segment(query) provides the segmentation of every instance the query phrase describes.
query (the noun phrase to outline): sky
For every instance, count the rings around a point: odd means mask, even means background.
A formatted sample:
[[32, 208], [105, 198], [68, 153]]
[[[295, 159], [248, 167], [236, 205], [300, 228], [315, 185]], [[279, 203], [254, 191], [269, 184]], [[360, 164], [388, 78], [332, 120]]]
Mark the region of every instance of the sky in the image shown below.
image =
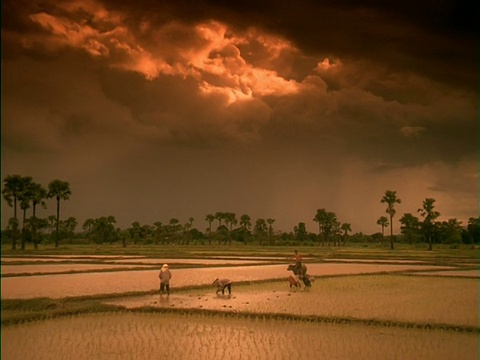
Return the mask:
[[[87, 218], [115, 215], [118, 227], [127, 228], [135, 221], [150, 225], [176, 218], [183, 224], [194, 217], [193, 225], [203, 232], [208, 226], [204, 216], [220, 212], [250, 215], [253, 224], [257, 218], [275, 218], [274, 229], [289, 232], [302, 221], [310, 232], [318, 232], [314, 217], [319, 208], [334, 212], [341, 223], [350, 223], [353, 232], [373, 233], [381, 231], [377, 218], [386, 215], [386, 206], [380, 202], [386, 190], [396, 191], [401, 204], [397, 204], [394, 231], [399, 232], [399, 219], [406, 212], [421, 217], [417, 211], [425, 198], [434, 198], [440, 221], [455, 218], [465, 225], [470, 217], [478, 217], [478, 45], [474, 2], [446, 0], [400, 1], [303, 1], [133, 0], [6, 0], [1, 2], [2, 179], [11, 174], [29, 176], [46, 187], [52, 179], [68, 181], [73, 195], [61, 204], [61, 218], [76, 217], [80, 227]], [[2, 228], [14, 211], [2, 199]], [[38, 211], [39, 216], [55, 215], [55, 200], [49, 200], [47, 209]]]

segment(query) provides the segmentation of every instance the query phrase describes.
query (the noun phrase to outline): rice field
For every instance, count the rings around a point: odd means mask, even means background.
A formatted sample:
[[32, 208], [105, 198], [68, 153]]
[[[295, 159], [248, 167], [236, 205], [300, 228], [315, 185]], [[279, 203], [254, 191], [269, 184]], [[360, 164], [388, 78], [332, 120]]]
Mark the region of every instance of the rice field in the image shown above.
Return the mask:
[[216, 296], [213, 289], [193, 290], [177, 294], [173, 293], [168, 299], [153, 295], [110, 300], [107, 304], [120, 305], [131, 309], [146, 306], [165, 308], [174, 308], [214, 310], [241, 313], [272, 314], [290, 314], [302, 317], [311, 317], [330, 319], [344, 319], [349, 321], [364, 320], [379, 323], [397, 323], [403, 326], [408, 324], [422, 326], [430, 325], [452, 327], [478, 328], [479, 322], [479, 285], [477, 279], [451, 278], [395, 275], [366, 275], [317, 279], [311, 289], [300, 291], [292, 291], [286, 281], [247, 285], [234, 286], [232, 296]]
[[[25, 299], [39, 297], [61, 298], [68, 296], [85, 296], [101, 294], [115, 294], [134, 291], [141, 292], [153, 291], [158, 288], [158, 269], [149, 268], [144, 270], [105, 272], [94, 272], [70, 274], [58, 274], [35, 276], [1, 277], [2, 298], [9, 299]], [[173, 263], [170, 268], [173, 275], [172, 286], [176, 287], [201, 286], [209, 285], [215, 278], [226, 276], [237, 282], [250, 282], [286, 278], [290, 274], [286, 269], [286, 264], [264, 265], [227, 266], [204, 267], [184, 269], [175, 269]], [[307, 265], [309, 274], [313, 276], [332, 276], [354, 274], [369, 274], [386, 272], [413, 271], [423, 270], [427, 271], [453, 269], [449, 266], [444, 266], [409, 264], [381, 264], [319, 263]]]
[[[398, 262], [368, 260], [329, 262], [309, 264], [309, 273], [317, 278], [310, 289], [292, 290], [286, 280], [289, 274], [284, 264], [248, 263], [252, 259], [237, 260], [213, 259], [216, 266], [173, 270], [171, 297], [160, 297], [158, 293], [158, 269], [100, 272], [101, 265], [94, 263], [90, 273], [41, 275], [2, 277], [2, 299], [31, 299], [41, 296], [59, 300], [60, 307], [64, 297], [78, 298], [105, 294], [109, 297], [97, 301], [112, 312], [89, 313], [80, 315], [66, 315], [2, 326], [1, 360], [125, 359], [363, 359], [479, 359], [479, 292], [478, 271], [468, 267], [441, 266], [407, 260]], [[217, 296], [211, 283], [214, 277], [227, 276], [234, 280], [232, 296]], [[2, 265], [24, 267], [21, 273], [48, 266], [56, 272], [55, 264], [24, 264], [6, 265], [2, 260]], [[113, 257], [96, 258], [115, 267], [124, 260]], [[88, 256], [72, 257], [70, 266], [83, 265]], [[136, 257], [126, 258], [123, 266], [147, 260]], [[150, 259], [144, 265], [155, 265], [154, 260]], [[173, 259], [161, 259], [174, 265]]]
[[473, 333], [456, 333], [434, 330], [430, 331], [381, 327], [294, 322], [281, 320], [241, 319], [195, 315], [149, 314], [122, 314], [94, 314], [68, 317], [14, 326], [2, 330], [2, 359], [46, 360], [67, 359], [77, 360], [90, 359], [106, 360], [131, 359], [239, 359], [437, 359], [478, 359], [478, 335]]

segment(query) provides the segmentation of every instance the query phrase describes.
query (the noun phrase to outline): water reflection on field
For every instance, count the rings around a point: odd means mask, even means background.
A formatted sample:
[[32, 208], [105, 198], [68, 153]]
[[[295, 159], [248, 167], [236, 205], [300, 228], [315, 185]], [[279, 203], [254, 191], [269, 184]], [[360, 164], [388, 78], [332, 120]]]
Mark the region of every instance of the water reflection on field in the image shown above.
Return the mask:
[[[158, 288], [158, 269], [153, 270], [145, 270], [53, 275], [18, 277], [5, 277], [1, 279], [2, 299], [44, 297], [59, 298], [69, 296], [75, 296], [120, 293], [138, 291], [150, 291]], [[216, 277], [228, 277], [237, 282], [287, 278], [290, 273], [286, 270], [287, 264], [280, 265], [234, 266], [181, 269], [170, 268], [173, 274], [172, 287], [182, 287], [196, 285], [209, 285]], [[340, 264], [325, 263], [321, 264], [308, 264], [310, 275], [317, 276], [387, 272], [425, 270], [438, 270], [449, 269], [449, 267], [415, 265], [409, 264], [402, 265], [372, 264]]]
[[[145, 306], [163, 308], [216, 310], [240, 313], [291, 314], [302, 316], [315, 316], [357, 319], [371, 319], [427, 324], [447, 324], [455, 326], [479, 327], [479, 314], [478, 303], [479, 285], [476, 279], [438, 277], [410, 276], [391, 274], [318, 278], [310, 289], [303, 291], [290, 289], [287, 281], [274, 281], [260, 284], [238, 285], [234, 286], [232, 295], [216, 296], [214, 289], [198, 289], [178, 293], [173, 292], [170, 297], [155, 295], [136, 296], [107, 300], [106, 303], [131, 308], [137, 308]], [[434, 294], [435, 300], [431, 301]]]
[[87, 271], [110, 270], [126, 270], [129, 268], [137, 268], [141, 267], [150, 268], [152, 267], [148, 265], [124, 265], [82, 264], [55, 264], [49, 265], [40, 264], [36, 265], [1, 265], [1, 271], [2, 275], [7, 274], [24, 274], [47, 273], [58, 273], [72, 271]]
[[91, 263], [122, 264], [155, 265], [160, 266], [165, 263], [174, 264], [188, 264], [211, 265], [233, 265], [256, 264], [266, 264], [274, 262], [279, 262], [272, 259], [224, 259], [206, 258], [202, 259], [162, 258], [148, 258], [142, 257], [114, 259], [101, 257], [89, 258], [85, 257], [79, 258], [19, 258], [1, 258], [2, 266], [14, 266], [10, 263], [14, 263], [19, 266], [35, 265], [47, 262], [52, 263], [58, 263], [62, 262], [71, 264], [72, 263]]

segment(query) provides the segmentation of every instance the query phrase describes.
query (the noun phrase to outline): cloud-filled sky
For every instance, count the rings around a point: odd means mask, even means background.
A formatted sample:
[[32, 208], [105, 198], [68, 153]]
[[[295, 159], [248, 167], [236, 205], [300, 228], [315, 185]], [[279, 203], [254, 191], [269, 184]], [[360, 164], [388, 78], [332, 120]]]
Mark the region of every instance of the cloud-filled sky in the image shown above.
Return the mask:
[[[468, 218], [478, 216], [478, 46], [474, 3], [467, 1], [377, 1], [226, 1], [81, 0], [2, 0], [2, 177], [13, 174], [31, 176], [45, 187], [53, 178], [70, 182], [72, 198], [62, 204], [62, 217], [75, 216], [81, 225], [85, 219], [113, 215], [122, 229], [136, 221], [145, 224], [177, 218], [183, 223], [193, 216], [194, 226], [203, 231], [207, 226], [205, 215], [220, 211], [247, 214], [252, 218], [274, 218], [276, 230], [289, 231], [300, 222], [306, 222], [308, 231], [317, 232], [313, 218], [320, 207], [336, 213], [339, 221], [351, 224], [353, 232], [373, 233], [381, 230], [375, 221], [386, 213], [380, 201], [386, 190], [395, 190], [402, 203], [397, 206], [397, 220], [407, 211], [416, 215], [425, 198], [435, 198], [441, 221], [454, 217], [466, 224]], [[2, 199], [2, 224], [14, 213]], [[54, 202], [38, 214], [46, 216], [54, 213]]]

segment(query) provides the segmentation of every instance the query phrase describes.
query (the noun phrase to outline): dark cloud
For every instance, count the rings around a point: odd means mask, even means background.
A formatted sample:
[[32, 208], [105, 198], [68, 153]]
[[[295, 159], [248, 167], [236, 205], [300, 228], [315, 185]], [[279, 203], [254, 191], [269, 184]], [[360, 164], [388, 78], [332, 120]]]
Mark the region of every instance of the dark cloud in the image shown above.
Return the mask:
[[376, 218], [385, 212], [379, 202], [385, 189], [396, 189], [404, 200], [405, 211], [415, 211], [425, 196], [436, 197], [442, 213], [462, 217], [475, 215], [477, 202], [475, 170], [477, 165], [477, 45], [467, 2], [435, 1], [394, 3], [381, 1], [298, 2], [284, 1], [102, 1], [82, 1], [2, 2], [2, 172], [30, 175], [45, 183], [54, 178], [70, 180], [74, 196], [66, 206], [66, 214], [81, 218], [114, 215], [124, 227], [134, 221], [149, 222], [194, 216], [200, 224], [207, 213], [221, 211], [248, 213], [253, 217], [274, 217], [279, 228], [289, 230], [300, 221], [306, 221], [314, 231], [313, 217], [318, 207], [336, 211], [342, 221], [352, 223], [354, 231], [374, 231]]

